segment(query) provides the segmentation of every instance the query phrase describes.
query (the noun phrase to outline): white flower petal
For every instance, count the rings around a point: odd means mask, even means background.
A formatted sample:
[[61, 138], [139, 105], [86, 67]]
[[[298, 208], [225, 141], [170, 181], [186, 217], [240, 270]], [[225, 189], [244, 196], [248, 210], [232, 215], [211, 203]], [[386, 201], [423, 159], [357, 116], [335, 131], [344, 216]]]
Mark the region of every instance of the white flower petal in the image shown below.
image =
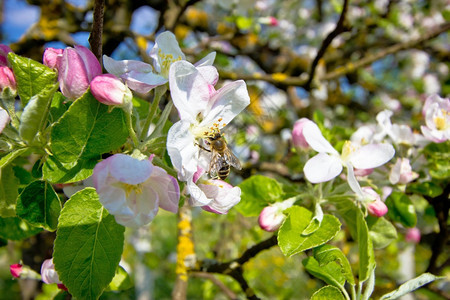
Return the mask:
[[245, 82], [243, 80], [239, 80], [227, 84], [218, 90], [216, 92], [211, 98], [210, 102], [211, 108], [200, 125], [208, 127], [220, 119], [219, 129], [226, 126], [222, 124], [227, 124], [244, 109], [250, 104], [250, 99]]
[[189, 122], [181, 121], [177, 121], [169, 130], [167, 138], [167, 150], [173, 164], [178, 173], [179, 179], [184, 181], [193, 176], [197, 169], [199, 151], [199, 147], [195, 144], [195, 140], [189, 129], [191, 125]]
[[176, 213], [178, 212], [178, 206], [180, 194], [178, 183], [176, 179], [169, 175], [167, 173], [164, 169], [155, 166], [151, 175], [148, 181], [154, 191], [158, 194], [159, 200], [159, 207], [171, 212]]
[[170, 63], [174, 60], [180, 59], [185, 60], [185, 55], [181, 50], [174, 34], [169, 31], [165, 31], [157, 36], [155, 40], [155, 44], [150, 53], [150, 57], [153, 59], [154, 63], [155, 70], [159, 73], [165, 71], [164, 68], [168, 68]]
[[129, 88], [135, 91], [143, 94], [148, 93], [152, 89], [158, 86], [165, 84], [168, 80], [162, 76], [151, 72], [132, 71], [128, 73], [121, 76], [121, 77], [126, 83]]
[[191, 123], [196, 123], [198, 114], [204, 112], [207, 107], [210, 97], [210, 90], [208, 82], [203, 77], [201, 74], [193, 65], [186, 61], [178, 61], [173, 63], [170, 69], [169, 76], [169, 80], [170, 90], [173, 102], [179, 113], [181, 120], [185, 120]]
[[356, 178], [354, 173], [353, 166], [349, 163], [348, 162], [346, 166], [347, 168], [347, 181], [350, 187], [360, 198], [364, 198], [364, 194]]
[[187, 191], [190, 196], [189, 203], [192, 206], [204, 206], [209, 204], [209, 203], [213, 200], [208, 198], [202, 190], [193, 182], [192, 178], [189, 178], [186, 183], [186, 187]]
[[111, 58], [103, 54], [103, 65], [107, 72], [112, 74], [118, 77], [120, 77], [124, 74], [134, 70], [141, 72], [152, 72], [153, 70], [152, 66], [148, 64], [141, 61], [133, 60], [124, 60], [118, 61]]
[[207, 184], [200, 184], [198, 185], [208, 198], [213, 199], [204, 209], [214, 213], [225, 214], [235, 205], [240, 202], [241, 191], [239, 187], [233, 187], [227, 183], [221, 180], [209, 180]]
[[197, 67], [197, 68], [199, 67], [208, 66], [212, 66], [214, 62], [216, 56], [216, 52], [212, 52], [208, 54], [200, 60], [193, 65]]
[[0, 107], [0, 134], [9, 122], [10, 120], [10, 118], [7, 111], [4, 109]]
[[208, 83], [208, 84], [213, 86], [217, 83], [219, 76], [218, 72], [216, 68], [212, 66], [199, 66], [201, 67], [196, 67], [197, 69], [203, 77]]
[[139, 160], [127, 155], [121, 154], [117, 154], [108, 158], [110, 166], [109, 173], [117, 180], [128, 184], [135, 185], [144, 182], [148, 179], [152, 171], [153, 165], [147, 160]]
[[305, 165], [303, 170], [308, 181], [315, 183], [325, 182], [330, 180], [334, 178], [339, 175], [342, 171], [342, 165], [341, 161], [338, 157], [329, 155], [325, 153], [319, 153], [307, 161]]
[[322, 152], [333, 154], [339, 154], [325, 138], [322, 134], [317, 124], [311, 121], [311, 122], [306, 122], [303, 128], [303, 135], [305, 139], [311, 148], [320, 153], [324, 153]]
[[382, 165], [389, 161], [395, 155], [395, 150], [393, 146], [389, 144], [370, 144], [362, 147], [357, 150], [350, 155], [349, 160], [354, 167], [360, 169], [368, 169], [377, 167]]

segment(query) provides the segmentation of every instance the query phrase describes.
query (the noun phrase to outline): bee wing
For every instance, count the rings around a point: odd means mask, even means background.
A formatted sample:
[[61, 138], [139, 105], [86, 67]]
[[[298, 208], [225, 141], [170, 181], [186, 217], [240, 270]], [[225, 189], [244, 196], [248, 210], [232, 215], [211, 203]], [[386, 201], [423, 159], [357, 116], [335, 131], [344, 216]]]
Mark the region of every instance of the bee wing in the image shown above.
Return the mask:
[[228, 149], [224, 152], [224, 156], [227, 163], [234, 167], [235, 169], [240, 170], [242, 169], [239, 159]]
[[211, 158], [208, 172], [212, 178], [217, 177], [218, 177], [218, 171], [222, 168], [223, 164], [224, 161], [222, 157], [217, 151], [213, 150], [212, 151]]

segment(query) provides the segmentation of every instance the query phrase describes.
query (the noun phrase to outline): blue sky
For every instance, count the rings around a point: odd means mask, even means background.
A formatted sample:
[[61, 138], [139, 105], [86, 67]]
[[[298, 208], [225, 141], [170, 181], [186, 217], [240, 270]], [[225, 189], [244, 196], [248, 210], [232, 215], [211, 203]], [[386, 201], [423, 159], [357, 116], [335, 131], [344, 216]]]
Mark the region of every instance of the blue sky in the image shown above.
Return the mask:
[[[4, 21], [1, 25], [1, 29], [3, 33], [3, 39], [1, 43], [6, 44], [10, 44], [18, 41], [28, 28], [38, 21], [40, 14], [40, 8], [37, 6], [30, 5], [24, 0], [4, 0]], [[157, 12], [149, 7], [141, 7], [134, 13], [130, 28], [137, 33], [146, 35], [151, 33], [155, 30], [157, 17]], [[89, 32], [80, 32], [72, 35], [77, 44], [88, 46], [88, 42]], [[136, 59], [137, 52], [133, 55], [128, 47], [121, 45], [117, 51], [117, 56], [122, 56], [127, 53], [129, 53], [131, 58]], [[65, 0], [77, 6], [84, 6], [87, 0]], [[54, 42], [47, 44], [47, 47], [64, 48], [65, 44]]]

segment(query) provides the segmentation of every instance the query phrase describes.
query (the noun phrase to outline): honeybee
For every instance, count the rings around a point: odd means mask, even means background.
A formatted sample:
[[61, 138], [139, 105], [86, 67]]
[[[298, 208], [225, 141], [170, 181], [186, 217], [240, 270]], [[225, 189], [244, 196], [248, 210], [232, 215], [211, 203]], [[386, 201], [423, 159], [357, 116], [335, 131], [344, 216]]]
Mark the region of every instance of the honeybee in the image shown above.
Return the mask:
[[220, 132], [215, 132], [214, 135], [207, 137], [205, 141], [207, 145], [209, 145], [210, 150], [203, 147], [200, 147], [207, 151], [211, 153], [211, 159], [209, 167], [209, 173], [212, 178], [219, 178], [224, 181], [228, 176], [230, 172], [230, 168], [232, 165], [235, 169], [239, 170], [241, 169], [241, 165], [239, 160], [232, 152], [228, 147], [225, 140]]

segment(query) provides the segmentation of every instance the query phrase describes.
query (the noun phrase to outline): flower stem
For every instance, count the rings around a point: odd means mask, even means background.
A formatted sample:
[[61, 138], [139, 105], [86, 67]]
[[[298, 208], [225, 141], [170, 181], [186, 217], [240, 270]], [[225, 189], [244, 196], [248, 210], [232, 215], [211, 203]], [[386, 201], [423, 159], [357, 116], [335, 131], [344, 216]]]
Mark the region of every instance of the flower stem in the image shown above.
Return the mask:
[[124, 110], [126, 117], [126, 122], [130, 136], [132, 140], [135, 147], [136, 147], [139, 145], [139, 141], [133, 127], [132, 120], [132, 115], [131, 111]]
[[166, 85], [164, 85], [155, 88], [153, 101], [150, 107], [150, 110], [148, 115], [146, 119], [140, 135], [141, 140], [143, 140], [147, 137], [149, 128], [152, 122], [162, 96], [166, 91], [167, 89]]

